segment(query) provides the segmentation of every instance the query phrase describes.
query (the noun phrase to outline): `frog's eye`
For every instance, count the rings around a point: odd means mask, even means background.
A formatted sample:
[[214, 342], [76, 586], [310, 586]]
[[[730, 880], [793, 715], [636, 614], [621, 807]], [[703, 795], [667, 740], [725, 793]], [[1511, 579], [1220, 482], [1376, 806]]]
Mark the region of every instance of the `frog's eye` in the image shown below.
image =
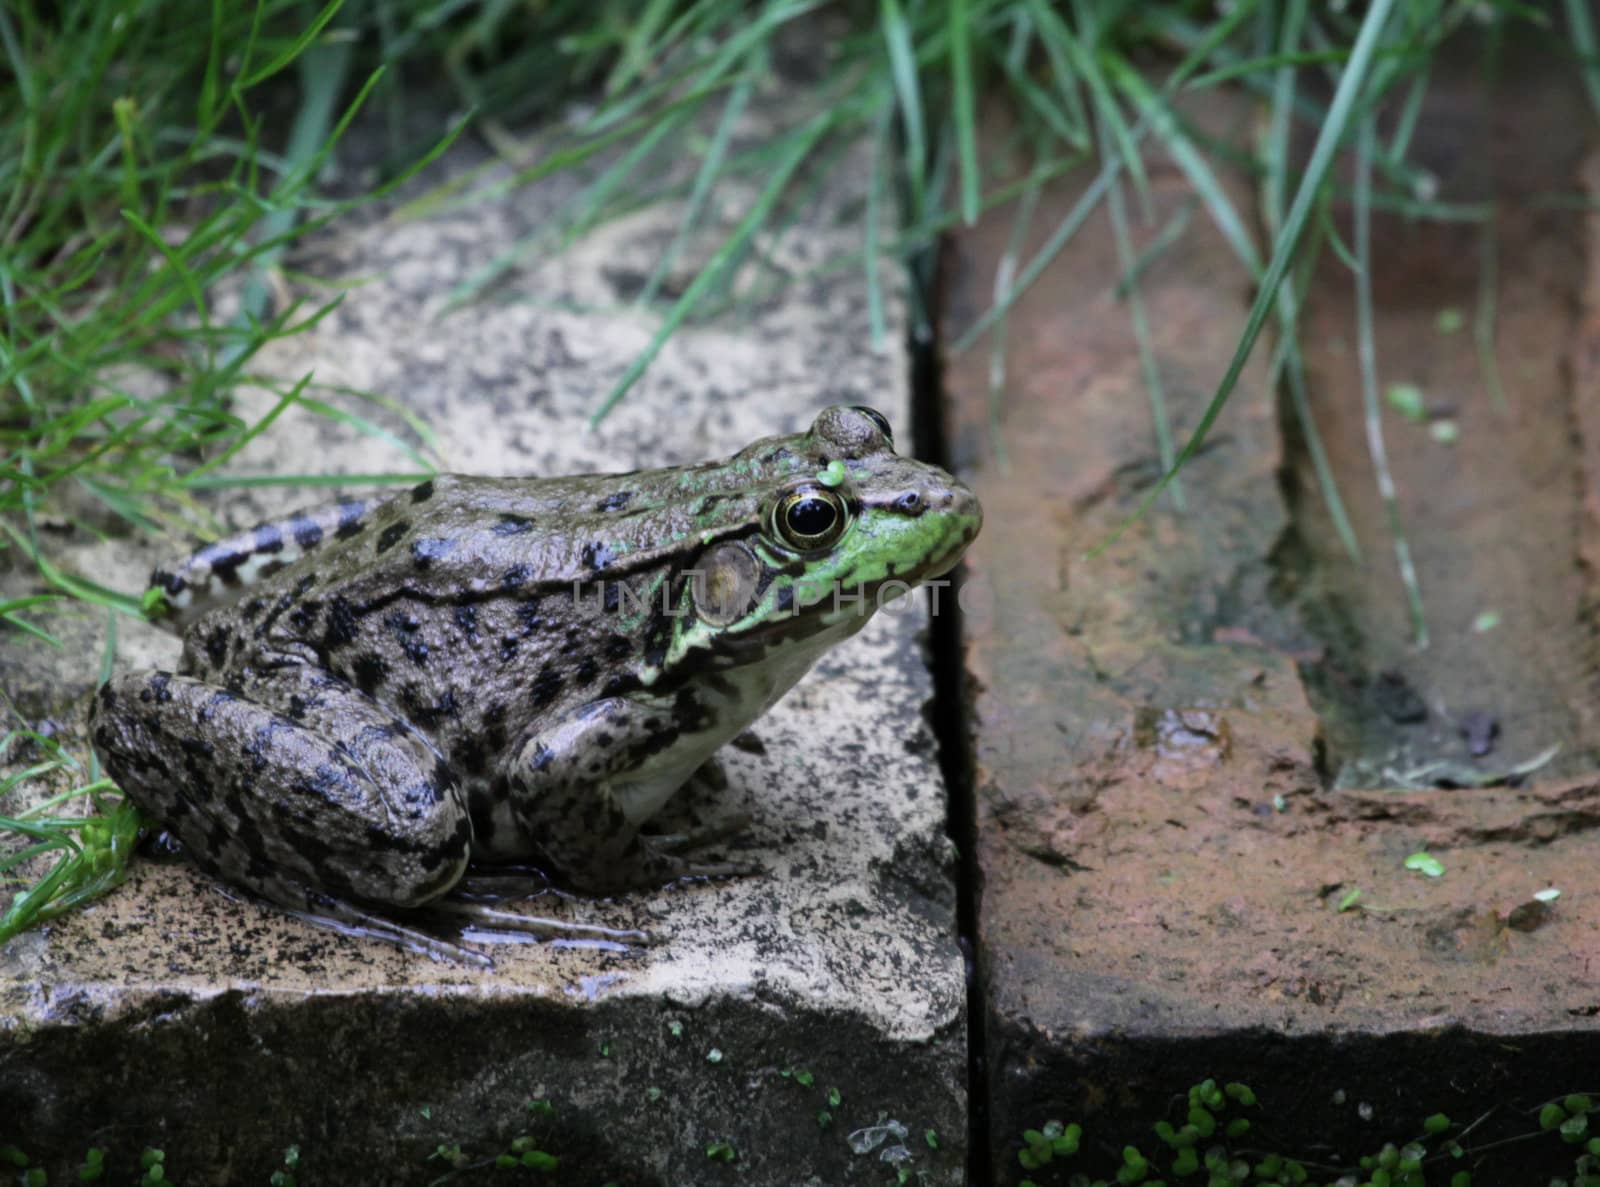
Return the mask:
[[871, 407], [858, 405], [851, 408], [874, 422], [886, 440], [892, 445], [894, 441], [892, 429], [885, 416], [877, 410]]
[[808, 484], [785, 494], [779, 502], [774, 515], [774, 525], [777, 533], [784, 543], [799, 551], [811, 551], [829, 546], [841, 536], [848, 522], [845, 506], [838, 494], [824, 487]]

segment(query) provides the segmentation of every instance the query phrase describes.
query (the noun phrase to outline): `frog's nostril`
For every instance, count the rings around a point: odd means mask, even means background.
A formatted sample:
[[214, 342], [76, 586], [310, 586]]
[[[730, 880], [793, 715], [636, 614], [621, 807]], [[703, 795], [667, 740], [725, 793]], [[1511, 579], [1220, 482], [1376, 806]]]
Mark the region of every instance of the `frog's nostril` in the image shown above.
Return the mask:
[[896, 498], [893, 505], [895, 510], [903, 514], [914, 515], [921, 513], [925, 508], [924, 502], [919, 492], [915, 491], [909, 491]]

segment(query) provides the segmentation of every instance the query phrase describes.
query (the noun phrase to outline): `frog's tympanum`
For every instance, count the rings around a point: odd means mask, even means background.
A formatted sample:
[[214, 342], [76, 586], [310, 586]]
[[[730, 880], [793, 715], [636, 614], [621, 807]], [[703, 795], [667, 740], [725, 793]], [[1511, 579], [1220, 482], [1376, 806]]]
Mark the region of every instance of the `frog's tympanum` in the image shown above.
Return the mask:
[[725, 461], [652, 471], [552, 479], [496, 479], [444, 474], [385, 501], [342, 501], [215, 542], [154, 577], [186, 642], [179, 672], [124, 673], [103, 686], [94, 705], [93, 740], [110, 775], [203, 869], [304, 915], [398, 933], [381, 925], [396, 910], [428, 904], [456, 885], [471, 862], [530, 861], [574, 889], [599, 893], [660, 885], [684, 875], [740, 872], [737, 866], [698, 864], [682, 852], [700, 837], [640, 831], [715, 750], [767, 710], [825, 650], [856, 632], [884, 599], [952, 568], [981, 526], [974, 494], [941, 469], [896, 454], [886, 419], [869, 408], [831, 406], [802, 434], [760, 440]]

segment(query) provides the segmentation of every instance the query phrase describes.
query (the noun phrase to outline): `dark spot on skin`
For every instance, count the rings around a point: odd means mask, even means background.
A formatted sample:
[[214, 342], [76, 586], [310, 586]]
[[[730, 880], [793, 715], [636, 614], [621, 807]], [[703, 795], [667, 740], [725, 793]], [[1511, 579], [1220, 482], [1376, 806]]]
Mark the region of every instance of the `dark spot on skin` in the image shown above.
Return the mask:
[[291, 624], [295, 627], [298, 634], [303, 635], [307, 634], [314, 623], [321, 606], [321, 602], [309, 601], [294, 610], [289, 616]]
[[300, 578], [297, 582], [293, 592], [293, 596], [298, 597], [302, 596], [315, 586], [317, 579], [315, 573], [307, 573]]
[[401, 540], [410, 529], [409, 521], [401, 520], [384, 529], [377, 540], [376, 553], [381, 555]]
[[522, 587], [533, 574], [530, 565], [520, 564], [507, 569], [501, 578], [501, 587], [508, 591], [514, 591]]
[[794, 588], [791, 584], [780, 588], [776, 596], [776, 608], [781, 612], [791, 612], [794, 602]]
[[502, 513], [490, 530], [494, 534], [500, 536], [513, 536], [527, 533], [534, 529], [535, 523], [532, 518], [508, 513]]
[[[172, 674], [164, 671], [157, 671], [149, 681], [148, 690], [156, 703], [163, 704], [171, 701], [173, 695], [170, 688]], [[145, 699], [141, 694], [141, 699]]]
[[709, 721], [710, 714], [691, 689], [684, 688], [679, 690], [674, 699], [672, 710], [673, 721], [680, 730], [690, 732], [697, 732], [705, 728]]
[[251, 599], [242, 606], [243, 617], [248, 621], [256, 618], [265, 606], [265, 598], [257, 597]]
[[630, 655], [633, 649], [633, 641], [625, 635], [613, 634], [605, 645], [604, 653], [606, 658], [613, 661], [622, 659]]
[[405, 612], [394, 612], [385, 617], [384, 622], [390, 633], [406, 655], [414, 664], [421, 666], [425, 665], [429, 655], [429, 648], [420, 631], [420, 622], [415, 616]]
[[786, 448], [780, 447], [770, 452], [759, 460], [764, 464], [771, 464], [778, 461], [786, 461], [793, 457], [792, 452]]
[[519, 642], [517, 636], [507, 635], [500, 640], [500, 657], [503, 662], [508, 662], [516, 657], [519, 646]]
[[628, 689], [628, 680], [620, 674], [613, 674], [607, 681], [602, 691], [603, 695], [609, 697], [619, 695]]
[[622, 582], [607, 582], [602, 584], [602, 594], [601, 601], [603, 609], [606, 613], [615, 613], [619, 608], [622, 595], [621, 590]]
[[150, 585], [160, 588], [169, 594], [176, 595], [182, 592], [187, 588], [187, 584], [181, 576], [159, 569], [152, 571]]
[[357, 657], [350, 668], [358, 688], [369, 696], [374, 695], [384, 682], [388, 674], [388, 665], [382, 658], [376, 655], [369, 654]]
[[338, 503], [339, 521], [335, 534], [338, 539], [345, 540], [352, 538], [364, 530], [365, 524], [360, 519], [365, 509], [365, 504], [359, 501], [351, 500]]
[[601, 513], [608, 513], [623, 509], [633, 497], [633, 492], [625, 490], [613, 493], [597, 504], [595, 510]]
[[201, 550], [196, 556], [196, 560], [210, 569], [215, 577], [222, 581], [224, 585], [232, 586], [238, 584], [237, 569], [246, 558], [246, 554], [221, 544], [213, 544]]
[[358, 623], [353, 606], [345, 598], [335, 595], [328, 604], [327, 624], [323, 639], [322, 647], [326, 653], [350, 644], [358, 635]]
[[454, 620], [469, 643], [474, 643], [478, 641], [477, 628], [478, 624], [477, 607], [471, 604], [462, 604], [454, 608]]
[[698, 516], [708, 513], [720, 502], [725, 500], [728, 496], [718, 493], [704, 495], [697, 503], [691, 514]]
[[307, 702], [301, 697], [297, 695], [291, 695], [288, 710], [288, 716], [293, 720], [299, 722], [304, 720], [307, 710]]
[[415, 541], [412, 546], [412, 556], [419, 569], [427, 569], [433, 562], [446, 556], [454, 546], [454, 540], [440, 537], [424, 537]]
[[585, 657], [578, 665], [575, 673], [577, 681], [583, 685], [590, 685], [598, 676], [598, 665], [592, 657]]
[[289, 523], [289, 528], [297, 545], [302, 549], [309, 549], [319, 544], [323, 536], [323, 529], [305, 514], [293, 516]]
[[529, 763], [529, 769], [536, 772], [544, 771], [550, 764], [554, 756], [550, 748], [542, 743], [536, 746], [534, 754]]
[[410, 499], [413, 504], [423, 503], [432, 498], [434, 493], [434, 484], [432, 480], [427, 480], [412, 488], [410, 494]]
[[283, 546], [282, 534], [278, 526], [274, 524], [264, 524], [257, 527], [254, 532], [254, 538], [253, 551], [261, 554], [274, 554], [282, 550]]
[[602, 748], [608, 748], [614, 743], [614, 736], [604, 730], [595, 732], [594, 741], [596, 745]]
[[524, 635], [531, 634], [543, 626], [543, 618], [538, 614], [539, 604], [538, 599], [528, 599], [517, 604], [516, 617]]
[[546, 664], [530, 686], [530, 699], [535, 708], [543, 708], [549, 705], [560, 693], [563, 683], [560, 673]]
[[213, 667], [220, 667], [226, 658], [229, 641], [229, 634], [226, 626], [219, 625], [210, 632], [205, 641], [204, 647]]
[[601, 541], [595, 541], [584, 546], [581, 556], [582, 562], [587, 569], [596, 572], [604, 570], [614, 558], [614, 553], [609, 545]]

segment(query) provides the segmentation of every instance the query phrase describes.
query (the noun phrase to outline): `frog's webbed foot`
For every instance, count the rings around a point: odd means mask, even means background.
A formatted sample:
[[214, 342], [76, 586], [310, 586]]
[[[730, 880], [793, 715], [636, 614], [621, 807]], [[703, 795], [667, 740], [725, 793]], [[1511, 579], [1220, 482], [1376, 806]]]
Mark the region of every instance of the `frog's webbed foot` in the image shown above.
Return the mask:
[[649, 945], [654, 942], [648, 932], [635, 929], [620, 929], [523, 914], [491, 907], [485, 904], [446, 897], [428, 907], [429, 912], [450, 916], [454, 921], [490, 931], [509, 932], [550, 940], [584, 941], [622, 945]]
[[390, 917], [369, 912], [346, 902], [323, 895], [307, 895], [307, 905], [303, 908], [286, 905], [279, 894], [275, 900], [287, 913], [312, 925], [354, 936], [379, 939], [409, 951], [423, 955], [441, 963], [459, 963], [481, 968], [493, 968], [493, 961], [486, 954], [452, 942], [427, 931], [407, 926]]
[[661, 885], [685, 879], [720, 879], [755, 876], [767, 872], [758, 863], [746, 861], [706, 861], [687, 857], [683, 851], [699, 847], [725, 838], [724, 829], [729, 833], [739, 831], [747, 821], [733, 823], [724, 822], [706, 829], [693, 829], [686, 833], [664, 834], [640, 834], [634, 841], [636, 855], [629, 858], [638, 870], [642, 885]]

